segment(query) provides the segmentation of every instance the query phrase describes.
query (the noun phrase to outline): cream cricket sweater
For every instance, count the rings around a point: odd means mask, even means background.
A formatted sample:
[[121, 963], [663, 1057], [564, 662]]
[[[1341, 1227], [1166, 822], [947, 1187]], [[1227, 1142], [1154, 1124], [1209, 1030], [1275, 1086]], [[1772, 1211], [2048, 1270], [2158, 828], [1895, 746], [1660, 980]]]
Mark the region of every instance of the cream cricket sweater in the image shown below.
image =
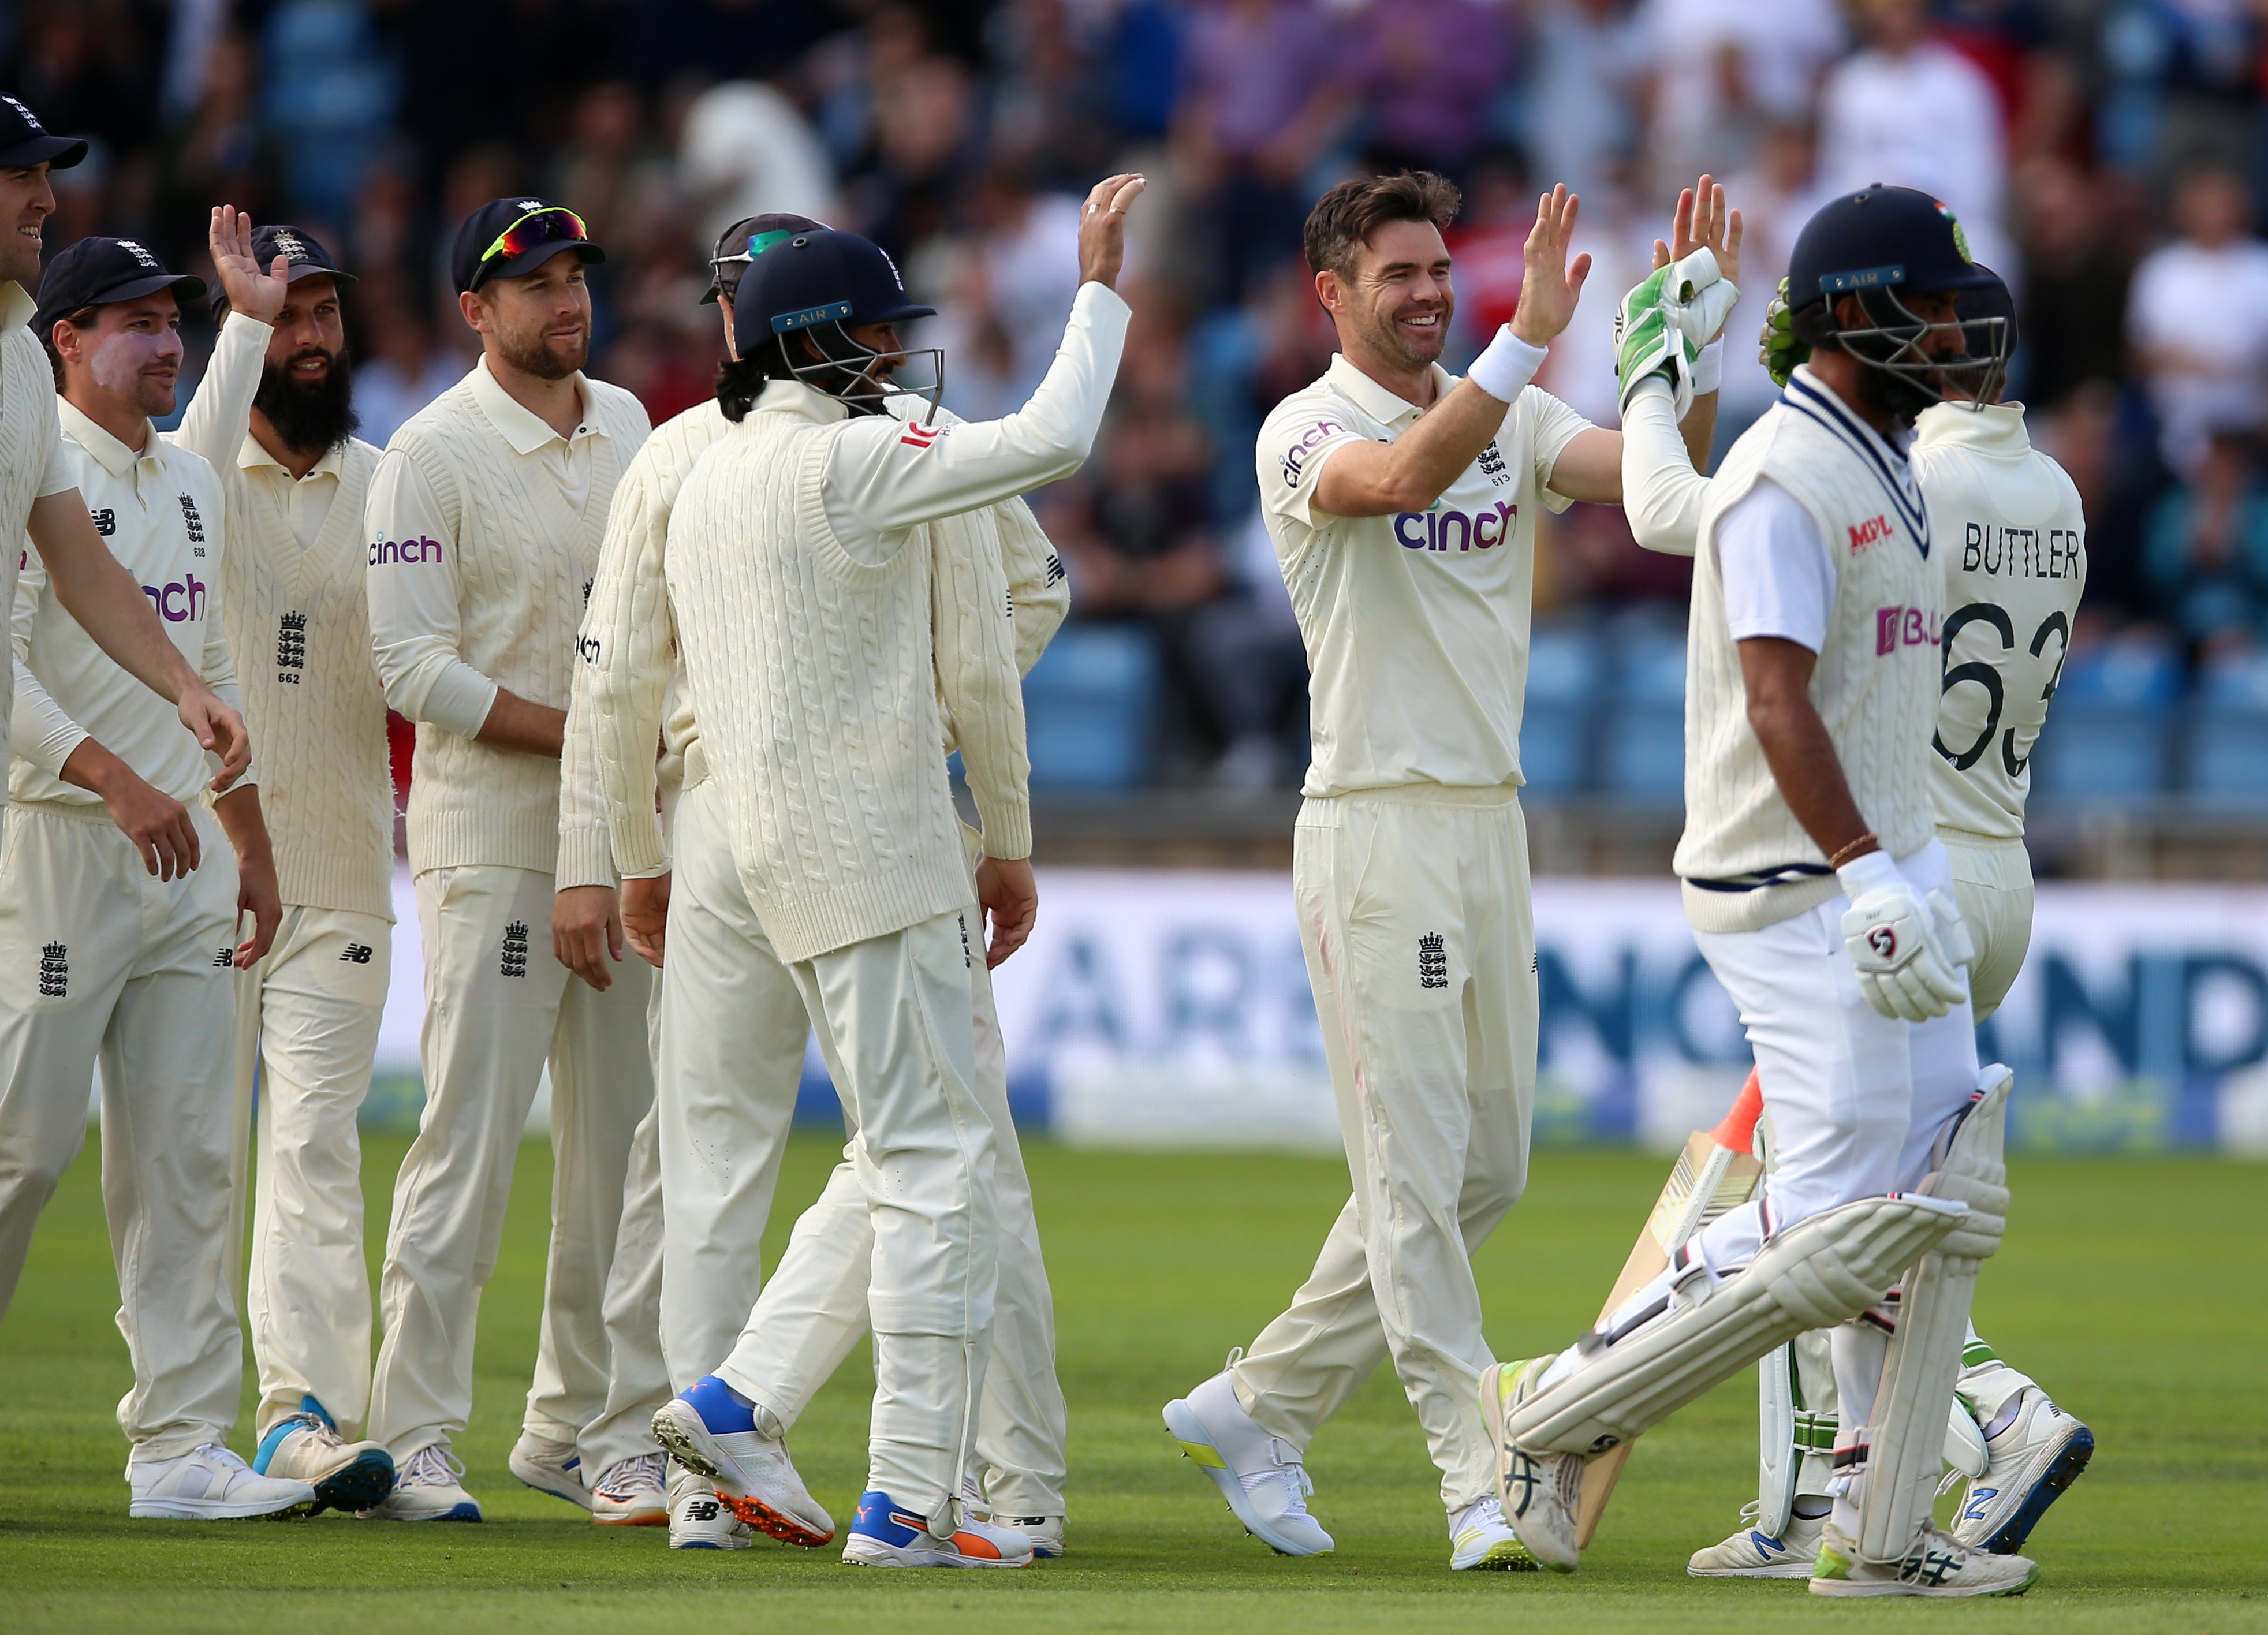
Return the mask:
[[[679, 792], [706, 777], [665, 584], [666, 533], [671, 510], [696, 460], [732, 428], [713, 400], [656, 427], [623, 477], [616, 493], [579, 648], [581, 655], [562, 784], [562, 832], [585, 825], [608, 826], [615, 865], [626, 876], [666, 873], [667, 819]], [[996, 594], [1005, 600], [1019, 674], [1027, 673], [1068, 612], [1068, 585], [1060, 556], [1020, 496], [960, 519], [990, 539], [980, 541], [942, 525], [932, 530], [940, 615], [935, 637], [938, 652], [981, 666], [987, 662]], [[952, 661], [941, 660], [939, 689], [950, 754], [955, 738], [945, 674]], [[998, 589], [985, 563], [965, 555], [975, 542], [999, 568]], [[605, 762], [615, 774], [611, 792], [599, 774], [602, 731]], [[606, 696], [602, 712], [591, 709], [594, 691]], [[663, 751], [658, 766], [650, 751], [658, 735]], [[939, 410], [939, 422], [957, 424], [957, 417]]]
[[[36, 306], [33, 298], [18, 283], [0, 283], [0, 538], [12, 537], [19, 546], [13, 553], [0, 548], [0, 607], [14, 607], [16, 573], [31, 560], [32, 549], [26, 530], [33, 500], [73, 488], [76, 473], [65, 460], [51, 370], [43, 349], [26, 324]], [[6, 760], [14, 685], [13, 665], [0, 667], [0, 764]]]
[[1835, 602], [1808, 691], [1832, 742], [1860, 814], [1891, 857], [1906, 857], [1934, 835], [1929, 762], [1939, 695], [1942, 577], [1934, 559], [1927, 514], [1904, 462], [1804, 367], [1764, 417], [1736, 441], [1704, 497], [1690, 615], [1685, 728], [1685, 829], [1674, 859], [1690, 924], [1711, 932], [1759, 930], [1829, 900], [1841, 889], [1820, 850], [1787, 806], [1748, 719], [1744, 678], [1727, 618], [1715, 533], [1719, 520], [1761, 480], [1770, 479], [1800, 503], [1838, 562]]
[[[220, 475], [227, 499], [228, 541], [223, 560], [224, 618], [261, 770], [261, 802], [284, 904], [357, 912], [392, 921], [393, 798], [383, 692], [370, 647], [362, 519], [378, 449], [350, 437], [297, 482], [247, 432], [272, 328], [239, 313], [225, 321], [204, 377], [171, 441], [202, 455]], [[293, 501], [326, 504], [310, 539], [288, 509]]]
[[396, 431], [373, 476], [364, 534], [372, 642], [388, 703], [418, 725], [408, 829], [413, 871], [474, 864], [555, 873], [559, 887], [613, 881], [604, 848], [562, 847], [559, 762], [476, 741], [497, 688], [563, 711], [570, 707], [577, 637], [617, 479], [649, 431], [644, 410], [629, 392], [578, 375], [585, 414], [572, 437], [562, 439], [489, 377], [484, 362]]

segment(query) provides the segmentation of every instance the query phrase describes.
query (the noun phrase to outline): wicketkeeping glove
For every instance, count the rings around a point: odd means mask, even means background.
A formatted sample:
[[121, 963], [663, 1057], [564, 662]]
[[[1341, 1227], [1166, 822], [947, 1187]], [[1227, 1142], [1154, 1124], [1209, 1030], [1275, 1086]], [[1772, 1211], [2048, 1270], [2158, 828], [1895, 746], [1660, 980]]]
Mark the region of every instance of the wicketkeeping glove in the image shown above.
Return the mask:
[[1794, 369], [1807, 360], [1811, 348], [1793, 333], [1788, 278], [1783, 275], [1773, 299], [1768, 306], [1764, 323], [1759, 334], [1759, 360], [1775, 384], [1785, 388]]
[[1841, 919], [1845, 945], [1870, 1006], [1887, 1018], [1917, 1023], [1940, 1016], [1969, 998], [1964, 969], [1975, 958], [1973, 945], [1955, 904], [1943, 891], [1932, 890], [1925, 900], [1896, 870], [1886, 855], [1878, 851], [1854, 860], [1837, 872], [1852, 903]]
[[1718, 334], [1738, 298], [1738, 286], [1724, 279], [1712, 253], [1705, 248], [1654, 272], [1627, 293], [1616, 315], [1615, 330], [1620, 405], [1626, 409], [1634, 388], [1644, 379], [1660, 378], [1671, 385], [1675, 416], [1682, 420], [1690, 408], [1694, 394], [1691, 368], [1702, 348]]

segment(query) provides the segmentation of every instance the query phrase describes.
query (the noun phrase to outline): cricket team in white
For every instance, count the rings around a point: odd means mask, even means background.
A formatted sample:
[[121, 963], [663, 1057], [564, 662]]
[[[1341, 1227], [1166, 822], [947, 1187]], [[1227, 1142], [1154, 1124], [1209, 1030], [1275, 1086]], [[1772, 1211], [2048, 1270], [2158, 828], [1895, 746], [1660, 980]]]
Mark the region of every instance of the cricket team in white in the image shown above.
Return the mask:
[[[86, 151], [0, 99], [0, 507], [13, 531], [9, 803], [0, 857], [0, 1313], [15, 1290], [37, 1217], [85, 1138], [87, 1085], [100, 1064], [103, 1187], [136, 1383], [119, 1407], [134, 1516], [195, 1519], [353, 1511], [370, 1520], [478, 1521], [462, 1462], [481, 1293], [495, 1268], [521, 1130], [546, 1068], [554, 1091], [552, 1223], [537, 1361], [510, 1471], [608, 1525], [666, 1525], [673, 1548], [829, 1544], [838, 1531], [788, 1456], [790, 1428], [864, 1334], [875, 1348], [869, 1471], [843, 1558], [878, 1566], [1020, 1566], [1064, 1550], [1066, 1427], [1049, 1291], [986, 972], [1020, 946], [1037, 912], [1020, 684], [1069, 607], [1064, 566], [1021, 497], [1082, 464], [1105, 416], [1130, 316], [1115, 288], [1138, 175], [1105, 179], [1082, 208], [1079, 290], [1052, 368], [1016, 414], [963, 423], [937, 406], [944, 359], [900, 341], [919, 307], [879, 247], [801, 217], [755, 217], [724, 233], [711, 265], [727, 356], [715, 399], [655, 429], [629, 394], [586, 377], [596, 246], [571, 209], [535, 195], [493, 200], [459, 227], [449, 263], [480, 360], [380, 451], [355, 438], [341, 306], [353, 280], [310, 235], [214, 210], [217, 339], [174, 431], [181, 320], [207, 293], [131, 239], [87, 239], [40, 266], [50, 174]], [[1598, 428], [1531, 383], [1588, 276], [1564, 187], [1540, 201], [1517, 311], [1460, 379], [1446, 372], [1454, 188], [1409, 172], [1340, 184], [1309, 217], [1306, 248], [1339, 355], [1267, 418], [1256, 451], [1261, 503], [1310, 658], [1313, 752], [1294, 842], [1294, 894], [1353, 1189], [1289, 1306], [1163, 1415], [1247, 1530], [1283, 1555], [1329, 1552], [1304, 1455], [1325, 1420], [1389, 1357], [1439, 1469], [1454, 1569], [1574, 1569], [1588, 1462], [1761, 1359], [1760, 1495], [1694, 1575], [1805, 1578], [1822, 1595], [2018, 1594], [2038, 1570], [2016, 1550], [2092, 1452], [2088, 1431], [1976, 1335], [1971, 1293], [2005, 1226], [2007, 1070], [1977, 1063], [1974, 1034], [2020, 969], [2031, 922], [2024, 798], [2087, 567], [2078, 493], [2002, 399], [2014, 307], [1942, 205], [1898, 187], [1838, 197], [1806, 225], [1763, 342], [1785, 394], [1707, 471], [1741, 222], [1705, 176], [1616, 320], [1624, 429]], [[1539, 509], [1621, 504], [1642, 546], [1693, 557], [1681, 879], [1690, 921], [1754, 1046], [1768, 1173], [1759, 1197], [1712, 1220], [1636, 1296], [1557, 1354], [1495, 1359], [1469, 1259], [1525, 1189], [1539, 1007], [1519, 753]], [[416, 724], [407, 835], [425, 958], [424, 1116], [394, 1187], [372, 1331], [357, 1144], [394, 935], [387, 708]], [[807, 1041], [814, 1030], [845, 1112], [844, 1156], [766, 1280], [760, 1257]], [[259, 1381], [255, 1458], [233, 1454], [243, 1290]], [[1931, 1516], [1946, 1464], [1968, 1481], [1949, 1531]], [[945, 762], [958, 752], [979, 826], [957, 815]]]

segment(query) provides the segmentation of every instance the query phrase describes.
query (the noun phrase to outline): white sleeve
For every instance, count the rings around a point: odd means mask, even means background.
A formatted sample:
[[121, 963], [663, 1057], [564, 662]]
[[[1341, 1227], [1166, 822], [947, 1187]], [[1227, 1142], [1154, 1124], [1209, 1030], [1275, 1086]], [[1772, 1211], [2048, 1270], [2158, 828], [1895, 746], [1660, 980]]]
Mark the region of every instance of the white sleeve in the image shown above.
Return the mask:
[[43, 559], [34, 551], [26, 550], [19, 567], [11, 613], [11, 658], [15, 667], [11, 747], [13, 754], [53, 777], [61, 778], [63, 765], [89, 735], [57, 703], [32, 669], [31, 645], [48, 575]]
[[1085, 461], [1108, 403], [1124, 340], [1130, 308], [1114, 291], [1092, 281], [1081, 286], [1054, 364], [1023, 409], [998, 420], [929, 428], [881, 415], [853, 421], [835, 441], [823, 478], [822, 495], [829, 521], [847, 551], [869, 565], [887, 560], [915, 525], [993, 504], [1069, 475]]
[[202, 457], [220, 474], [232, 469], [249, 428], [249, 418], [263, 372], [266, 351], [274, 330], [271, 326], [240, 313], [232, 313], [220, 328], [204, 373], [175, 431], [166, 434], [168, 440]]
[[1526, 387], [1511, 414], [1532, 413], [1534, 418], [1533, 448], [1535, 477], [1542, 503], [1554, 514], [1565, 512], [1573, 502], [1550, 487], [1550, 478], [1562, 454], [1576, 437], [1596, 427], [1583, 416], [1559, 398], [1532, 384]]
[[1695, 470], [1676, 420], [1669, 385], [1655, 378], [1640, 382], [1624, 412], [1622, 474], [1624, 511], [1637, 543], [1648, 550], [1690, 557], [1696, 549], [1702, 505], [1709, 481]]
[[[455, 527], [424, 476], [397, 444], [384, 453], [374, 472], [366, 504], [364, 537], [372, 544], [366, 586], [373, 652], [387, 704], [405, 717], [468, 738], [476, 736], [492, 707], [499, 686], [462, 660], [460, 617], [454, 578]], [[383, 547], [410, 544], [409, 551]]]
[[1791, 640], [1816, 653], [1823, 650], [1837, 583], [1837, 570], [1809, 512], [1781, 486], [1764, 479], [1719, 518], [1715, 534], [1728, 624], [1734, 641], [1766, 637]]
[[64, 453], [59, 416], [55, 407], [56, 399], [50, 395], [46, 401], [46, 430], [37, 435], [46, 438], [47, 446], [42, 474], [35, 486], [35, 498], [44, 498], [55, 494], [75, 490], [77, 485], [77, 472]]

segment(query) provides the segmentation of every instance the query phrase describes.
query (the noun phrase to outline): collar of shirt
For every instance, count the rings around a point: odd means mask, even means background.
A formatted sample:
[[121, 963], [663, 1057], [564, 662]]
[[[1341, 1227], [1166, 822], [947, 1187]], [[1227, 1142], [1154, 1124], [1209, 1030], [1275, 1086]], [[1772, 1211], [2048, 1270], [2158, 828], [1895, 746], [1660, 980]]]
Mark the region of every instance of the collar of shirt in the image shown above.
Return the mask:
[[56, 401], [63, 435], [75, 442], [114, 479], [132, 482], [138, 466], [155, 471], [163, 469], [165, 440], [148, 431], [143, 450], [137, 452], [129, 447], [59, 394]]
[[[1361, 411], [1378, 423], [1399, 428], [1413, 422], [1425, 411], [1367, 375], [1340, 353], [1335, 355], [1325, 376], [1337, 391], [1351, 400]], [[1435, 401], [1455, 386], [1457, 380], [1437, 363], [1431, 366], [1436, 390]]]
[[341, 477], [342, 444], [336, 444], [328, 448], [304, 478], [293, 479], [288, 468], [259, 442], [257, 438], [247, 432], [240, 446], [237, 464], [242, 470], [271, 469], [281, 474], [288, 481], [308, 481], [319, 477], [328, 477], [335, 481]]
[[847, 419], [850, 409], [842, 401], [801, 381], [772, 379], [754, 403], [754, 412], [790, 414], [822, 423]]
[[0, 330], [26, 324], [36, 311], [36, 300], [18, 282], [9, 281], [0, 284]]
[[1798, 365], [1793, 375], [1787, 395], [1831, 416], [1839, 428], [1887, 460], [1904, 480], [1905, 475], [1907, 446], [1911, 434], [1903, 432], [1896, 441], [1886, 438], [1812, 372], [1807, 364]]
[[1916, 452], [1959, 444], [1983, 454], [2013, 458], [2023, 456], [2031, 451], [2021, 402], [2006, 402], [1977, 409], [1951, 403], [1927, 409], [1917, 421], [1912, 447]]
[[521, 455], [534, 454], [555, 444], [566, 447], [588, 437], [603, 436], [590, 413], [591, 396], [580, 371], [574, 377], [582, 419], [571, 437], [563, 438], [548, 423], [510, 395], [489, 372], [485, 354], [475, 365], [468, 378], [473, 396], [498, 433]]

